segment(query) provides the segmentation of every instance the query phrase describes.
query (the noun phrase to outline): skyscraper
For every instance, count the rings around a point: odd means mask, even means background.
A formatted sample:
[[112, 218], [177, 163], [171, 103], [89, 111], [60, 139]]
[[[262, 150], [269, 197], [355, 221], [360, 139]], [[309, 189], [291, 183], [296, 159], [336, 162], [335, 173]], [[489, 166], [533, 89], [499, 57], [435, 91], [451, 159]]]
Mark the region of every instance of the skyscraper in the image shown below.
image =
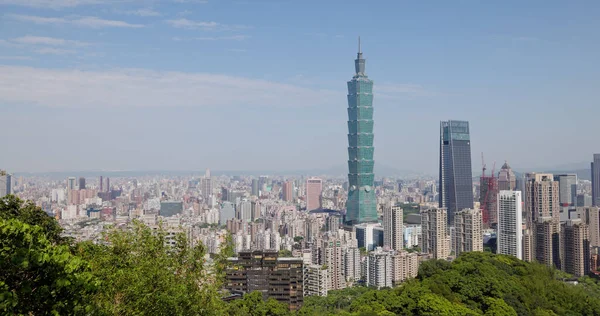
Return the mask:
[[469, 123], [466, 121], [451, 121], [442, 121], [440, 125], [440, 159], [439, 182], [439, 208], [447, 208], [447, 218], [449, 226], [454, 224], [454, 214], [463, 209], [473, 209], [473, 197], [472, 180], [471, 153]]
[[497, 248], [497, 253], [502, 254], [515, 256], [519, 259], [523, 259], [522, 252], [522, 242], [523, 238], [522, 227], [522, 203], [521, 192], [517, 191], [501, 190], [498, 196], [498, 209]]
[[560, 251], [560, 223], [552, 217], [538, 217], [534, 224], [535, 230], [533, 247], [535, 255], [535, 260], [540, 263], [551, 267], [553, 266], [559, 269], [561, 268]]
[[403, 223], [403, 210], [399, 206], [395, 206], [389, 205], [384, 210], [383, 218], [384, 234], [384, 246], [390, 249], [399, 251], [404, 248]]
[[208, 201], [210, 197], [213, 193], [212, 179], [211, 174], [209, 169], [206, 169], [205, 174], [205, 175], [201, 180], [201, 187], [202, 195], [205, 201]]
[[259, 191], [260, 193], [259, 186], [259, 180], [257, 179], [252, 179], [251, 184], [251, 195], [255, 196], [259, 196]]
[[591, 164], [592, 188], [592, 206], [600, 206], [600, 154], [593, 154], [593, 161]]
[[576, 206], [577, 194], [577, 174], [562, 174], [560, 175], [554, 175], [554, 181], [559, 181], [559, 202], [561, 206], [566, 207], [572, 207]]
[[82, 190], [86, 189], [86, 179], [84, 177], [80, 177], [79, 180], [79, 189]]
[[322, 179], [317, 178], [309, 178], [306, 182], [306, 210], [309, 211], [321, 208]]
[[75, 190], [76, 188], [76, 181], [75, 177], [68, 177], [67, 182], [67, 190]]
[[11, 189], [12, 179], [12, 175], [3, 170], [0, 170], [0, 198], [1, 198], [12, 193], [12, 187]]
[[501, 190], [509, 190], [511, 191], [516, 189], [516, 177], [510, 166], [505, 162], [498, 173], [498, 189]]
[[477, 209], [465, 209], [456, 213], [454, 227], [455, 231], [454, 236], [454, 243], [455, 255], [457, 256], [464, 252], [483, 251], [482, 215], [481, 210]]
[[352, 224], [377, 221], [376, 197], [373, 186], [374, 180], [374, 175], [373, 171], [374, 163], [373, 157], [374, 153], [373, 141], [374, 137], [373, 130], [373, 96], [372, 91], [373, 83], [365, 73], [365, 60], [362, 55], [359, 38], [359, 48], [355, 65], [355, 74], [348, 84], [348, 147], [349, 189], [346, 205], [346, 221]]
[[367, 261], [366, 278], [366, 285], [380, 289], [386, 287], [392, 287], [392, 276], [393, 272], [392, 268], [392, 256], [390, 252], [383, 251], [379, 247], [377, 250], [370, 253], [366, 260]]

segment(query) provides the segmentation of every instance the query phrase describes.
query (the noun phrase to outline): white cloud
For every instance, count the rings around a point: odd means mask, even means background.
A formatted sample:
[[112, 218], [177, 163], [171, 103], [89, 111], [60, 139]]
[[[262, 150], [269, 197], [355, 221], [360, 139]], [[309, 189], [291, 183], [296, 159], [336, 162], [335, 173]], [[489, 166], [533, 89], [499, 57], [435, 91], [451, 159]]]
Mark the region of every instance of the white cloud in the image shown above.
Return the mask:
[[47, 8], [52, 8], [75, 7], [81, 5], [99, 4], [106, 3], [115, 3], [115, 1], [107, 0], [0, 0], [0, 5], [15, 5], [32, 7]]
[[211, 41], [226, 40], [241, 41], [250, 38], [250, 36], [244, 35], [233, 35], [232, 36], [228, 36], [206, 37], [173, 37], [172, 39], [176, 41], [190, 41], [194, 40], [203, 41]]
[[145, 26], [140, 24], [133, 24], [122, 21], [101, 19], [102, 18], [88, 16], [80, 17], [71, 17], [63, 18], [47, 17], [13, 14], [6, 15], [18, 21], [30, 22], [38, 24], [52, 24], [56, 25], [61, 24], [68, 24], [81, 26], [94, 28], [111, 27], [139, 28]]
[[37, 45], [60, 46], [86, 46], [90, 44], [84, 42], [72, 40], [68, 40], [59, 38], [48, 37], [32, 36], [29, 35], [21, 37], [12, 39], [11, 41], [16, 43], [23, 44]]
[[45, 48], [36, 49], [33, 51], [39, 54], [46, 54], [61, 55], [72, 54], [76, 53], [75, 51], [71, 50], [63, 49], [59, 48], [47, 47], [43, 47]]
[[145, 17], [157, 16], [161, 16], [161, 13], [150, 8], [143, 8], [141, 9], [124, 12], [127, 14], [140, 16]]
[[221, 25], [219, 23], [211, 21], [194, 21], [184, 18], [178, 18], [180, 19], [169, 20], [165, 21], [174, 27], [189, 29], [200, 29], [211, 30]]
[[0, 56], [0, 60], [31, 60], [32, 58], [28, 56]]
[[328, 106], [342, 102], [344, 93], [336, 91], [306, 88], [294, 85], [256, 79], [204, 73], [165, 72], [139, 69], [118, 69], [103, 71], [68, 69], [51, 69], [10, 66], [0, 66], [0, 103], [11, 104], [33, 104], [51, 107], [162, 107], [187, 106], [192, 107], [213, 106], [218, 107], [253, 106], [257, 107], [272, 106]]

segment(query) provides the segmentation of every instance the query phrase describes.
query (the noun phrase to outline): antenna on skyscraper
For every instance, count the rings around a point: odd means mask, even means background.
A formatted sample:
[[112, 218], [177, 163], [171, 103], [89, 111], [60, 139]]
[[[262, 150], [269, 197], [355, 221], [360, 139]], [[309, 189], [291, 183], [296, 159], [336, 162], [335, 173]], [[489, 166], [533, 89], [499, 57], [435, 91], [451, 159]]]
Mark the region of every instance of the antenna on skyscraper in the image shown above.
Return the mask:
[[358, 36], [358, 52], [359, 54], [362, 53], [361, 48], [361, 43], [360, 36]]

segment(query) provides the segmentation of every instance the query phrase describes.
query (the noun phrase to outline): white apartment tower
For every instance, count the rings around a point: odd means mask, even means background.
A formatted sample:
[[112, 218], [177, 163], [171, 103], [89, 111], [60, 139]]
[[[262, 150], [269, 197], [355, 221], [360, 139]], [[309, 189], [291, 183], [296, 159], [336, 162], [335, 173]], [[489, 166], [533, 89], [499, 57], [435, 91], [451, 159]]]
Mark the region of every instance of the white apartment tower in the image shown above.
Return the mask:
[[401, 207], [389, 205], [384, 210], [383, 217], [384, 239], [384, 248], [392, 250], [400, 251], [404, 248], [403, 223], [403, 211]]
[[523, 258], [523, 250], [522, 209], [522, 199], [520, 191], [501, 190], [498, 195], [498, 217], [497, 240], [497, 253], [501, 254], [514, 256], [522, 260]]
[[447, 212], [445, 208], [433, 208], [431, 209], [421, 211], [422, 233], [420, 243], [422, 252], [431, 254], [434, 259], [446, 259], [450, 253], [450, 242], [447, 230]]
[[371, 286], [375, 287], [379, 289], [386, 287], [392, 287], [392, 273], [393, 269], [392, 264], [392, 257], [390, 252], [384, 251], [380, 248], [370, 253], [367, 259], [367, 275], [366, 279], [367, 283], [367, 286]]

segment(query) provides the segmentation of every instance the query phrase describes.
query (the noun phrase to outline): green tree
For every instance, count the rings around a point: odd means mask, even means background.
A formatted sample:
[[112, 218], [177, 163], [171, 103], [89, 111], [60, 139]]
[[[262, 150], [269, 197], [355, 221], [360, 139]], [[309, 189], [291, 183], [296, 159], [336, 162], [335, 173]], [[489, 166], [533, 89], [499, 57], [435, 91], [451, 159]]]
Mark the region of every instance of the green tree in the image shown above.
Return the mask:
[[48, 241], [55, 243], [65, 243], [69, 240], [60, 236], [63, 230], [55, 219], [51, 217], [39, 207], [30, 201], [24, 201], [13, 195], [8, 195], [0, 199], [0, 219], [17, 219], [26, 224], [39, 226], [42, 228], [42, 232], [47, 236]]
[[[9, 315], [82, 314], [92, 312], [92, 307], [87, 297], [95, 292], [97, 283], [88, 266], [87, 262], [72, 254], [68, 245], [54, 245], [55, 231], [48, 233], [44, 227], [28, 224], [14, 218], [12, 219], [0, 219], [0, 313]], [[19, 207], [19, 202], [12, 207]], [[29, 204], [26, 208], [32, 209]], [[45, 223], [47, 227], [52, 225]]]
[[279, 251], [279, 257], [292, 257], [292, 252], [286, 249], [283, 249]]
[[80, 244], [78, 250], [83, 257], [89, 260], [94, 274], [102, 283], [101, 289], [93, 298], [101, 313], [117, 315], [217, 315], [222, 314], [223, 306], [218, 293], [216, 277], [206, 269], [205, 250], [203, 244], [191, 245], [182, 233], [176, 235], [174, 246], [167, 245], [167, 233], [161, 228], [155, 231], [138, 222], [134, 222], [131, 229], [112, 229], [105, 234], [109, 245], [95, 245], [88, 243]]
[[237, 316], [281, 316], [292, 315], [288, 309], [287, 306], [271, 298], [265, 301], [261, 292], [256, 291], [254, 292], [245, 294], [242, 299], [231, 301], [227, 307], [227, 314]]

